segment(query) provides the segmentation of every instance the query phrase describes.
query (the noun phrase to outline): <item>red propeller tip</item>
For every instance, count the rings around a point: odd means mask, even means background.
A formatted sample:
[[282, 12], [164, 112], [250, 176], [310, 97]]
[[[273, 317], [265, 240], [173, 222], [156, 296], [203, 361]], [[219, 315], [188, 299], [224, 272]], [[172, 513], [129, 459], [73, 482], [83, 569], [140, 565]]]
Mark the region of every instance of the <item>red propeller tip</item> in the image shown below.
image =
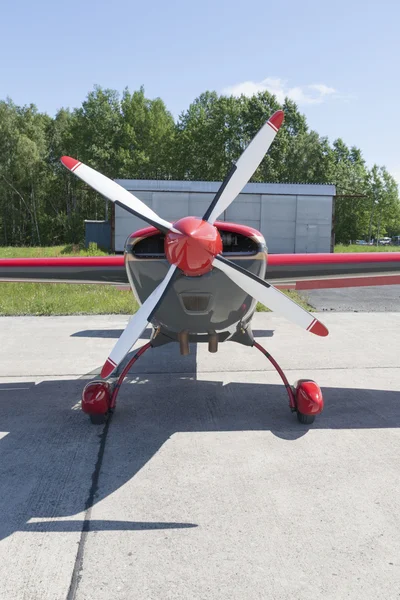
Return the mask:
[[312, 326], [309, 331], [316, 335], [323, 337], [327, 336], [329, 333], [328, 329], [320, 322], [316, 321]]
[[108, 377], [114, 370], [116, 368], [116, 364], [112, 361], [109, 359], [108, 358], [102, 369], [101, 373], [101, 377], [104, 378]]
[[284, 113], [281, 109], [273, 114], [269, 120], [269, 123], [272, 124], [275, 129], [278, 130], [281, 126], [284, 120]]
[[61, 159], [62, 164], [67, 168], [72, 171], [80, 164], [81, 164], [80, 161], [77, 160], [68, 156], [63, 156]]

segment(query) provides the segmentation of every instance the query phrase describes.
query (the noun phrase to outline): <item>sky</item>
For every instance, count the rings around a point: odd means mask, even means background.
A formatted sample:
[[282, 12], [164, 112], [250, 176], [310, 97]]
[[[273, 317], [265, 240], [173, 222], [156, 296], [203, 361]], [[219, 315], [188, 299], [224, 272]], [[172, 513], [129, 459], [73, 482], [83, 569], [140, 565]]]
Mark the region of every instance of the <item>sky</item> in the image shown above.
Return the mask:
[[296, 101], [300, 110], [306, 115], [309, 127], [332, 141], [340, 136], [348, 145], [359, 146], [368, 165], [385, 165], [400, 184], [400, 120], [396, 117], [400, 92], [400, 2], [396, 0], [374, 2], [366, 0], [324, 0], [273, 2], [266, 0], [229, 1], [221, 0], [154, 0], [148, 2], [133, 0], [90, 0], [74, 3], [48, 1], [5, 0], [2, 6], [0, 25], [0, 99], [10, 98], [19, 105], [35, 103], [39, 110], [54, 115], [60, 107], [79, 107], [94, 85], [121, 91], [126, 87], [133, 91], [143, 85], [147, 98], [161, 97], [176, 119], [203, 91], [214, 90], [219, 93], [248, 94], [265, 89], [277, 94], [278, 100], [287, 95]]

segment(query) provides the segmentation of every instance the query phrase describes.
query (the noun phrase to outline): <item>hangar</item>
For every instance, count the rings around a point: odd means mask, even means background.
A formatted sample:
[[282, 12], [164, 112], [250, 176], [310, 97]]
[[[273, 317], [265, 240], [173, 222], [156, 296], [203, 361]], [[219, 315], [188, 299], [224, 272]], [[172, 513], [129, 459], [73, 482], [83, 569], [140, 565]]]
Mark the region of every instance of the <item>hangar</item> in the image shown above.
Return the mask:
[[[274, 253], [303, 253], [332, 252], [334, 244], [333, 222], [335, 193], [335, 185], [306, 184], [248, 183], [235, 200], [219, 218], [220, 221], [236, 222], [253, 227], [261, 232], [265, 237], [269, 252]], [[115, 181], [135, 195], [163, 218], [173, 221], [188, 215], [202, 216], [222, 184], [218, 182], [120, 179]], [[111, 238], [111, 247], [116, 252], [123, 252], [126, 239], [132, 232], [145, 226], [145, 222], [116, 205], [109, 230]], [[96, 240], [99, 244], [100, 223], [86, 222], [86, 243]]]

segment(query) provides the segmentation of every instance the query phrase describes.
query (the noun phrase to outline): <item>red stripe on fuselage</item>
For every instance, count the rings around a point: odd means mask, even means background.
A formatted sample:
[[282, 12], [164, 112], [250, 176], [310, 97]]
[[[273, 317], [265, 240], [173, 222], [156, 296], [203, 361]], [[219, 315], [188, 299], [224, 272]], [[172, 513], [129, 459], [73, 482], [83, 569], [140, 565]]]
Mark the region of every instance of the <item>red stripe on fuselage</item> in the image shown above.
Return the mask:
[[374, 252], [357, 253], [326, 253], [304, 254], [268, 254], [268, 262], [269, 266], [290, 266], [313, 265], [336, 264], [351, 264], [389, 262], [400, 262], [400, 252]]
[[347, 277], [337, 278], [318, 279], [308, 280], [299, 280], [294, 285], [295, 290], [327, 289], [353, 287], [362, 287], [384, 285], [400, 285], [400, 275], [379, 275], [377, 276]]
[[49, 267], [47, 268], [56, 267], [119, 267], [124, 266], [124, 256], [104, 256], [102, 257], [61, 257], [39, 258], [16, 258], [0, 259], [0, 267], [7, 267], [11, 268], [16, 267]]
[[[301, 254], [297, 255], [285, 254], [268, 255], [268, 265], [277, 267], [290, 266], [303, 266], [339, 264], [391, 263], [389, 262], [400, 263], [400, 252], [384, 253], [355, 253], [354, 255], [342, 254]], [[61, 267], [120, 267], [124, 265], [124, 257], [121, 255], [117, 256], [89, 257], [62, 257], [40, 258], [10, 258], [0, 259], [0, 267], [6, 267], [10, 268], [17, 267]], [[155, 234], [159, 231], [155, 229], [152, 231], [141, 230], [132, 234], [131, 239]], [[250, 236], [252, 234], [246, 233], [243, 228], [240, 232], [238, 228], [230, 228], [223, 226], [225, 231], [235, 232]], [[258, 233], [254, 230], [251, 231]]]

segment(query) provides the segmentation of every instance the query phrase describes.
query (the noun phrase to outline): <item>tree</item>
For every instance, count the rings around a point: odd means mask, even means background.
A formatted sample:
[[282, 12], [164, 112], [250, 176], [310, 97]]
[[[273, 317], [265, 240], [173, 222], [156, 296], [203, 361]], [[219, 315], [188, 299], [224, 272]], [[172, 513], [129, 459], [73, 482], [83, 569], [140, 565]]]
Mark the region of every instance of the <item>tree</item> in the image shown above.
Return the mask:
[[157, 179], [168, 178], [172, 162], [172, 152], [175, 124], [172, 116], [167, 110], [163, 101], [159, 98], [152, 100], [146, 99], [143, 87], [131, 95], [126, 88], [123, 94], [121, 105], [121, 117], [122, 127], [119, 152], [119, 177], [146, 179], [151, 178]]
[[69, 173], [60, 163], [60, 157], [66, 154], [75, 157], [112, 178], [176, 179], [222, 181], [257, 132], [274, 111], [284, 108], [285, 120], [279, 134], [250, 181], [259, 182], [334, 183], [337, 189], [336, 214], [336, 239], [345, 242], [370, 235], [398, 234], [400, 230], [400, 207], [396, 182], [384, 167], [374, 166], [368, 170], [359, 148], [348, 148], [341, 138], [331, 143], [309, 129], [306, 120], [294, 102], [286, 98], [281, 105], [276, 97], [267, 92], [258, 93], [250, 98], [219, 95], [212, 91], [202, 92], [179, 117], [176, 124], [161, 98], [148, 99], [143, 88], [130, 93], [126, 88], [121, 95], [117, 91], [94, 86], [80, 107], [73, 109], [61, 108], [53, 118], [39, 112], [34, 105], [19, 107], [9, 99], [0, 102], [0, 244], [34, 244], [77, 243], [84, 239], [84, 219], [103, 219], [107, 214], [107, 204], [102, 197]]
[[47, 151], [46, 130], [49, 120], [47, 116], [39, 113], [34, 105], [19, 107], [15, 106], [10, 99], [0, 102], [0, 179], [2, 183], [0, 194], [1, 213], [2, 217], [1, 226], [4, 243], [32, 243], [41, 244], [41, 239], [39, 225], [39, 217], [41, 210], [41, 205], [46, 189], [46, 180], [45, 160]]

